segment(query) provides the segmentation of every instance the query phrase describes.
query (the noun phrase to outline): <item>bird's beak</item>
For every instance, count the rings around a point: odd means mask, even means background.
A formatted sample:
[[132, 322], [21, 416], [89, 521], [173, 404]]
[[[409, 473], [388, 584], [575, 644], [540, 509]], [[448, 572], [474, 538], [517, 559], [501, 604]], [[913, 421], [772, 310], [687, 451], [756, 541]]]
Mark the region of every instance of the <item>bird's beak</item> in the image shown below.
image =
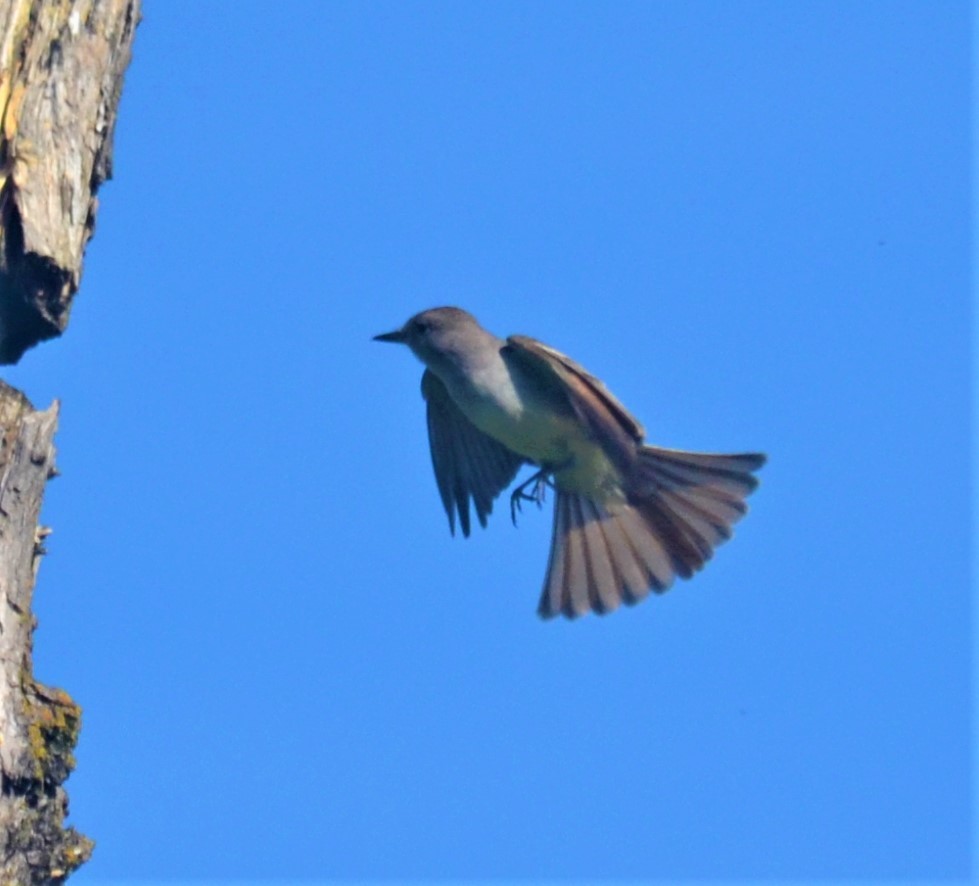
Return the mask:
[[374, 336], [373, 341], [400, 343], [405, 343], [405, 334], [403, 330], [400, 329], [395, 331], [390, 332]]

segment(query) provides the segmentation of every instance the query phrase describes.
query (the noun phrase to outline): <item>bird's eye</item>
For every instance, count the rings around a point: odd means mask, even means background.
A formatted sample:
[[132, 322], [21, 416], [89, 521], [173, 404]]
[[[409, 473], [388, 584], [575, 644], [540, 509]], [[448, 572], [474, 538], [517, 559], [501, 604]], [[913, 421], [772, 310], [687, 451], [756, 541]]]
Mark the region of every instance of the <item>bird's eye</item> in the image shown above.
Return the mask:
[[427, 320], [415, 319], [412, 324], [414, 331], [419, 334], [424, 334], [428, 332], [432, 325]]

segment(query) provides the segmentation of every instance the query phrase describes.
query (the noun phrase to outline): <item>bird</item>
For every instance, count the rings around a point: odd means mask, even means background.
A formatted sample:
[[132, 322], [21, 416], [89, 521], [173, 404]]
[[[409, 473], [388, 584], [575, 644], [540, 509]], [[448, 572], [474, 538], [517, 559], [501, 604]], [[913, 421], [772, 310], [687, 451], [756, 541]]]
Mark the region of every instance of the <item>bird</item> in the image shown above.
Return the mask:
[[719, 454], [647, 446], [644, 428], [599, 379], [563, 353], [533, 338], [514, 334], [503, 340], [483, 328], [472, 314], [458, 307], [437, 307], [416, 314], [397, 330], [374, 336], [375, 341], [405, 344], [425, 366], [420, 385], [426, 406], [430, 452], [439, 493], [454, 536], [457, 522], [467, 538], [471, 530], [470, 501], [481, 526], [485, 527], [495, 501], [527, 463], [538, 470], [511, 493], [510, 508], [514, 523], [524, 501], [542, 505], [549, 487], [555, 491], [553, 530], [548, 564], [537, 612], [543, 619], [560, 615], [573, 619], [590, 612], [602, 615], [669, 589], [675, 578], [690, 578], [708, 562], [715, 548], [731, 536], [733, 526], [747, 511], [745, 499], [759, 485], [754, 473], [767, 462], [764, 453]]

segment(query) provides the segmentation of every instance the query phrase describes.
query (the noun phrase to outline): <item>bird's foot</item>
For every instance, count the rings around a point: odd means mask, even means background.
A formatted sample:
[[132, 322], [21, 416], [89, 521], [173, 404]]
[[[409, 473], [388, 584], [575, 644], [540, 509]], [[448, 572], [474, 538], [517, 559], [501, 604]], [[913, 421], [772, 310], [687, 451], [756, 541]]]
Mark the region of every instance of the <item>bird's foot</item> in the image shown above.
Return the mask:
[[[518, 487], [511, 495], [510, 503], [512, 523], [516, 526], [516, 517], [518, 512], [522, 510], [522, 502], [527, 501], [535, 503], [540, 509], [545, 499], [547, 485], [553, 487], [553, 483], [551, 479], [552, 471], [547, 468], [542, 468]], [[532, 490], [528, 493], [527, 488], [532, 485]]]

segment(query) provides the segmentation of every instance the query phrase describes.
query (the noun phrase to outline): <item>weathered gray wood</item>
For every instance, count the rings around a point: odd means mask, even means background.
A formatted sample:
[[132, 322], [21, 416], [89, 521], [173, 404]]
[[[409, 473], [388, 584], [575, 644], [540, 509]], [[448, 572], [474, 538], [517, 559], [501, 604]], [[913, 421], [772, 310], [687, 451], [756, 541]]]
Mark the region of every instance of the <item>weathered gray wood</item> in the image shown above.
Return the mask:
[[0, 363], [15, 363], [26, 349], [40, 341], [60, 334], [66, 328], [73, 297], [79, 286], [85, 247], [94, 230], [98, 188], [111, 174], [112, 138], [123, 80], [140, 11], [140, 0], [0, 0]]
[[53, 438], [58, 418], [58, 405], [36, 412], [23, 395], [0, 381], [0, 884], [58, 883], [90, 856], [93, 842], [62, 824], [69, 804], [62, 785], [75, 764], [72, 755], [80, 724], [80, 710], [66, 693], [37, 684], [32, 675], [32, 636], [35, 624], [30, 605], [47, 529], [37, 525], [46, 481], [55, 474]]
[[[81, 279], [84, 250], [94, 228], [98, 188], [111, 174], [112, 137], [123, 81], [140, 12], [140, 0], [0, 0], [0, 363], [15, 363], [26, 349], [65, 330], [73, 297]], [[37, 524], [45, 484], [54, 471], [53, 437], [57, 420], [57, 405], [38, 413], [20, 393], [0, 382], [0, 885], [60, 883], [91, 855], [93, 843], [63, 824], [68, 804], [63, 785], [75, 763], [72, 755], [80, 724], [80, 709], [65, 692], [40, 685], [33, 678], [31, 649], [35, 622], [30, 603], [46, 530]]]

